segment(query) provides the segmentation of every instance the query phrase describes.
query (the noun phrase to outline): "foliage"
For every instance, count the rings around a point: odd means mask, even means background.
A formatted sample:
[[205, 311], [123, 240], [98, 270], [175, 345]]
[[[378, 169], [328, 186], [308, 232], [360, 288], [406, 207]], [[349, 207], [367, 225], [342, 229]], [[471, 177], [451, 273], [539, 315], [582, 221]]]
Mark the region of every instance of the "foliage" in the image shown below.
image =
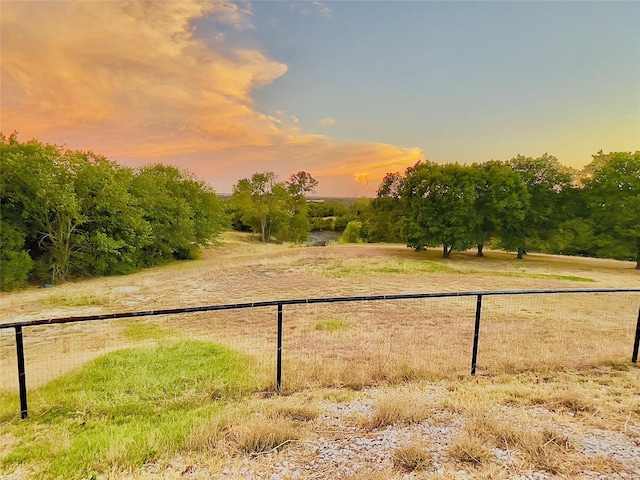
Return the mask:
[[0, 220], [0, 243], [2, 246], [0, 253], [0, 286], [0, 290], [7, 291], [19, 288], [24, 285], [33, 266], [33, 262], [26, 251], [23, 250], [24, 246], [25, 234], [3, 220]]
[[508, 249], [518, 249], [518, 259], [526, 252], [526, 243], [528, 239], [539, 242], [545, 241], [558, 227], [561, 221], [560, 210], [561, 193], [564, 189], [570, 186], [572, 178], [570, 170], [562, 165], [556, 158], [546, 153], [537, 158], [525, 157], [520, 155], [507, 162], [507, 166], [520, 175], [526, 186], [529, 197], [529, 202], [525, 212], [524, 221], [516, 223], [505, 229], [501, 237], [503, 245]]
[[402, 240], [417, 250], [441, 244], [445, 258], [454, 250], [464, 250], [476, 244], [481, 257], [485, 243], [500, 246], [507, 250], [517, 250], [520, 259], [529, 248], [548, 253], [575, 254], [640, 260], [640, 153], [617, 152], [606, 155], [600, 151], [580, 173], [563, 166], [555, 157], [545, 154], [537, 158], [518, 156], [506, 162], [493, 161], [467, 166], [455, 164], [440, 165], [425, 160], [407, 169], [405, 175], [390, 173], [383, 179], [367, 219], [367, 241], [379, 241], [388, 238]]
[[54, 145], [46, 145], [33, 140], [21, 143], [14, 132], [8, 139], [0, 133], [2, 164], [0, 176], [0, 205], [2, 212], [1, 288], [5, 290], [21, 285], [27, 280], [54, 283], [81, 276], [127, 273], [140, 267], [154, 265], [173, 259], [193, 258], [196, 248], [210, 244], [226, 225], [222, 205], [210, 187], [173, 167], [154, 165], [136, 171], [119, 165], [96, 153], [70, 150]]
[[475, 176], [476, 194], [474, 209], [476, 218], [474, 235], [478, 250], [478, 257], [483, 255], [483, 245], [492, 239], [499, 237], [504, 233], [514, 230], [521, 230], [529, 204], [529, 195], [526, 185], [518, 174], [502, 163], [497, 161], [491, 161], [479, 165], [475, 164], [471, 166], [471, 173]]
[[280, 241], [289, 241], [300, 242], [306, 240], [308, 233], [311, 228], [308, 217], [306, 195], [315, 191], [318, 182], [306, 172], [302, 171], [290, 176], [287, 182], [279, 182], [275, 173], [271, 171], [253, 174], [250, 178], [243, 178], [234, 185], [231, 201], [231, 205], [236, 217], [236, 228], [242, 229], [241, 225], [246, 225], [254, 232], [259, 233], [261, 241], [269, 242], [274, 238]]
[[340, 239], [343, 243], [363, 243], [363, 225], [361, 221], [353, 220], [348, 223]]
[[478, 218], [475, 214], [476, 193], [474, 180], [469, 169], [457, 164], [438, 165], [430, 162], [418, 162], [415, 166], [408, 169], [405, 181], [403, 194], [406, 199], [407, 219], [407, 235], [408, 245], [418, 250], [431, 246], [441, 245], [443, 249], [443, 256], [448, 257], [452, 250], [465, 250], [474, 244]]
[[143, 214], [143, 219], [148, 226], [147, 243], [141, 246], [143, 266], [153, 265], [176, 259], [194, 259], [194, 250], [201, 245], [207, 246], [223, 229], [226, 225], [222, 204], [212, 189], [203, 182], [195, 180], [192, 176], [173, 167], [158, 164], [141, 168], [132, 180], [131, 193]]
[[611, 256], [617, 258], [630, 259], [635, 258], [637, 264], [636, 268], [640, 269], [640, 152], [631, 153], [619, 152], [605, 155], [600, 152], [585, 170], [594, 172], [585, 179], [584, 194], [589, 210], [589, 221], [593, 230], [595, 253], [599, 256]]
[[22, 144], [17, 141], [17, 137], [14, 133], [7, 139], [1, 136], [2, 160], [2, 189], [0, 200], [3, 216], [15, 230], [26, 231], [26, 249], [35, 260], [47, 264], [51, 280], [55, 281], [65, 279], [70, 274], [72, 253], [81, 247], [82, 236], [79, 230], [85, 220], [74, 186], [73, 178], [79, 162], [75, 155], [66, 154], [60, 147], [40, 144], [34, 141]]

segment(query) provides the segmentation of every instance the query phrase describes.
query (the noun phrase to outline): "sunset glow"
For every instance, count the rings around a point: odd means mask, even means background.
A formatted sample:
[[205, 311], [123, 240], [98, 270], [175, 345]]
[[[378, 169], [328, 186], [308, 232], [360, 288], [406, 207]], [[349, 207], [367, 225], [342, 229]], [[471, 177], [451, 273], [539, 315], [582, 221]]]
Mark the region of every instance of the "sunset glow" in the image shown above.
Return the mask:
[[[116, 1], [1, 2], [1, 132], [19, 131], [21, 141], [32, 138], [77, 149], [92, 150], [131, 167], [159, 161], [183, 167], [209, 182], [220, 193], [229, 193], [237, 180], [268, 169], [283, 177], [305, 169], [320, 181], [317, 194], [343, 196], [374, 195], [381, 178], [426, 158], [438, 162], [475, 162], [548, 152], [576, 168], [589, 162], [596, 151], [640, 150], [640, 42], [636, 33], [640, 18], [640, 3], [531, 3], [344, 2], [246, 2], [186, 0], [154, 2]], [[532, 22], [518, 42], [506, 36], [520, 17]], [[508, 23], [500, 33], [481, 26], [483, 17]], [[436, 37], [425, 22], [446, 23], [447, 35]], [[547, 22], [544, 38], [533, 35], [539, 21]], [[420, 14], [425, 30], [409, 28]], [[472, 18], [480, 22], [463, 34]], [[522, 85], [511, 80], [522, 77]]]

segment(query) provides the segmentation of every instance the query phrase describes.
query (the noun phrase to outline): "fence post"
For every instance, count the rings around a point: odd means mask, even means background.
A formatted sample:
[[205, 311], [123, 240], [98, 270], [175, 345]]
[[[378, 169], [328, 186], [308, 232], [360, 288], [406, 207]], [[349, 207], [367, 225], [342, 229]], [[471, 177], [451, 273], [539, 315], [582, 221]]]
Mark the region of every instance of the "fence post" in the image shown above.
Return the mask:
[[471, 376], [475, 376], [476, 372], [477, 357], [478, 349], [479, 335], [481, 315], [482, 303], [482, 296], [480, 293], [477, 297], [476, 310], [475, 321], [474, 334], [472, 354], [471, 371]]
[[24, 356], [23, 337], [22, 326], [15, 326], [17, 362], [18, 370], [19, 390], [20, 398], [21, 418], [23, 419], [27, 418], [28, 414], [26, 380], [26, 376]]
[[276, 377], [276, 391], [280, 391], [281, 387], [282, 375], [282, 347], [283, 325], [283, 303], [278, 303], [277, 308], [278, 306], [277, 329], [277, 354]]
[[637, 363], [638, 359], [639, 350], [640, 344], [640, 308], [639, 308], [637, 324], [633, 351], [632, 358], [632, 363]]

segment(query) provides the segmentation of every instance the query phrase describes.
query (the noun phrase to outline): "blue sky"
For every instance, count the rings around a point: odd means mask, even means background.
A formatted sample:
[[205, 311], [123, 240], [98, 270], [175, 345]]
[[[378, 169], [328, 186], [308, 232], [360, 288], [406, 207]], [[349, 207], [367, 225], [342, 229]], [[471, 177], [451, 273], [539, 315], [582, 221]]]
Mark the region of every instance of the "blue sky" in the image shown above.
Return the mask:
[[[480, 161], [513, 156], [518, 153], [537, 155], [549, 151], [574, 164], [589, 162], [589, 155], [601, 148], [637, 148], [640, 135], [640, 4], [636, 2], [327, 2], [331, 17], [318, 13], [304, 16], [280, 1], [255, 3], [256, 40], [274, 58], [288, 65], [289, 70], [282, 78], [256, 93], [257, 105], [266, 110], [284, 109], [299, 117], [301, 128], [343, 140], [377, 141], [422, 149], [436, 161]], [[631, 132], [637, 134], [619, 146], [611, 128]], [[335, 126], [321, 128], [317, 126], [319, 118], [335, 118]], [[570, 139], [589, 144], [576, 149]], [[466, 150], [474, 146], [478, 153]]]
[[[257, 171], [273, 170], [283, 176], [306, 169], [320, 180], [318, 193], [346, 196], [372, 195], [385, 172], [402, 171], [420, 159], [466, 163], [550, 153], [569, 166], [582, 167], [596, 151], [640, 150], [640, 2], [391, 2], [387, 1], [293, 2], [157, 2], [144, 8], [124, 2], [58, 2], [38, 3], [3, 2], [2, 130], [17, 129], [21, 135], [97, 151], [131, 166], [157, 161], [179, 165], [206, 179], [221, 193], [230, 192], [234, 182]], [[62, 73], [46, 79], [37, 73], [54, 62]], [[106, 80], [89, 88], [77, 78], [95, 78], [98, 71]], [[34, 18], [33, 5], [41, 5], [47, 12]], [[57, 95], [73, 99], [65, 104], [50, 98]], [[38, 83], [55, 84], [56, 94]], [[23, 112], [35, 110], [37, 119]]]

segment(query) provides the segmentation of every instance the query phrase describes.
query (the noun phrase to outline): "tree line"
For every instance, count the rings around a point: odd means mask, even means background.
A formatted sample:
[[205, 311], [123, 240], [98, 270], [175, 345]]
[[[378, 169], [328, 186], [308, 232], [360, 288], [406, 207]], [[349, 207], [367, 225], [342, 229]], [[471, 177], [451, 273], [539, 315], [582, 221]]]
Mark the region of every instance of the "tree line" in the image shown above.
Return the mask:
[[445, 258], [453, 251], [476, 247], [478, 255], [482, 257], [484, 245], [516, 252], [518, 258], [523, 258], [527, 250], [559, 254], [636, 260], [640, 269], [640, 153], [618, 152], [607, 154], [600, 152], [580, 172], [565, 167], [553, 156], [545, 154], [537, 158], [518, 156], [508, 161], [489, 161], [481, 164], [463, 165], [455, 163], [444, 164], [422, 161], [407, 169], [404, 174], [390, 173], [383, 179], [375, 199], [360, 209], [361, 213], [355, 220], [361, 229], [361, 241], [380, 241], [403, 242], [417, 250], [429, 247], [440, 247]]
[[403, 172], [388, 173], [379, 186], [376, 198], [309, 200], [318, 183], [308, 172], [300, 171], [281, 182], [274, 172], [260, 172], [236, 182], [231, 197], [222, 201], [208, 185], [182, 170], [159, 164], [135, 169], [119, 165], [101, 155], [44, 144], [37, 141], [19, 142], [16, 133], [6, 137], [0, 133], [0, 290], [9, 290], [29, 283], [54, 283], [77, 277], [122, 274], [177, 259], [195, 258], [200, 248], [215, 243], [217, 236], [227, 228], [256, 233], [261, 241], [305, 242], [310, 231], [331, 230], [348, 242], [401, 242], [417, 250], [438, 246], [446, 258], [454, 251], [475, 247], [481, 257], [485, 246], [516, 252], [521, 259], [527, 251], [640, 260], [640, 152], [598, 153], [582, 171], [570, 170], [549, 154], [536, 158], [518, 156], [510, 160], [467, 165], [420, 161]]
[[224, 206], [213, 190], [203, 182], [176, 168], [162, 165], [152, 165], [137, 169], [127, 168], [94, 153], [65, 149], [55, 145], [46, 145], [37, 141], [19, 142], [15, 133], [7, 137], [0, 133], [0, 151], [2, 162], [0, 173], [0, 290], [10, 290], [28, 283], [56, 283], [75, 277], [122, 274], [172, 260], [194, 258], [199, 247], [210, 244], [227, 225]]

